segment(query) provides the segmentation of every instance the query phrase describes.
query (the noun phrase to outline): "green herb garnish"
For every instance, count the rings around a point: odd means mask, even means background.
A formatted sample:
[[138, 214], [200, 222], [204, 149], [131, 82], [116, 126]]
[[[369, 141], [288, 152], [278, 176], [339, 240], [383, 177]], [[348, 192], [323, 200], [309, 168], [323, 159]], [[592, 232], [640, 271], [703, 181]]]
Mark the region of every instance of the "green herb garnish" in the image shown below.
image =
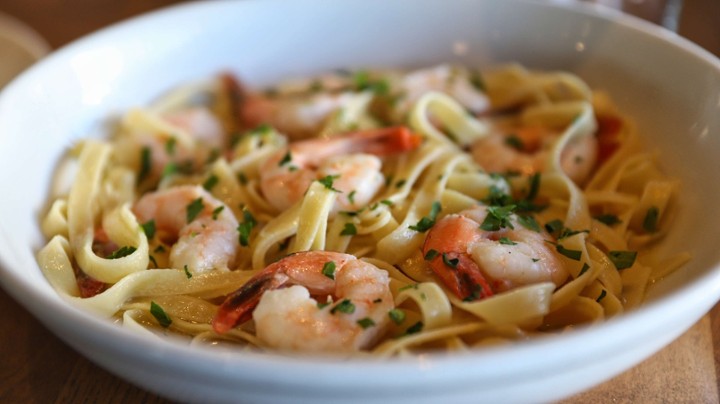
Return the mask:
[[202, 185], [204, 189], [210, 192], [218, 183], [219, 182], [219, 178], [215, 175], [214, 174], [207, 178], [207, 179]]
[[561, 245], [562, 244], [557, 244], [556, 246], [556, 250], [561, 254], [573, 260], [580, 260], [580, 259], [582, 255], [582, 251], [578, 250], [574, 250], [568, 249]]
[[540, 226], [533, 216], [529, 216], [519, 215], [516, 217], [518, 218], [518, 222], [524, 227], [528, 229], [536, 232], [540, 232], [541, 229]]
[[497, 241], [501, 244], [508, 245], [516, 245], [517, 243], [513, 241], [506, 237], [502, 237]]
[[140, 170], [138, 174], [137, 181], [138, 184], [145, 180], [151, 171], [152, 165], [152, 153], [150, 148], [146, 146], [141, 148], [140, 155]]
[[220, 213], [224, 210], [225, 206], [224, 205], [220, 205], [222, 206], [219, 206], [212, 211], [212, 219], [216, 221]]
[[355, 306], [350, 300], [346, 299], [345, 299], [340, 302], [340, 303], [333, 307], [330, 311], [331, 314], [336, 314], [334, 313], [339, 312], [347, 314], [352, 314], [355, 310]]
[[618, 217], [618, 216], [610, 214], [604, 214], [596, 216], [593, 218], [609, 226], [612, 226], [621, 223], [621, 221]]
[[163, 328], [167, 328], [172, 324], [172, 320], [162, 308], [162, 307], [157, 304], [153, 301], [151, 301], [150, 308], [150, 312], [153, 316]]
[[106, 257], [108, 259], [116, 259], [125, 257], [131, 254], [136, 251], [136, 247], [130, 246], [123, 246], [116, 250]]
[[436, 201], [432, 203], [431, 209], [428, 216], [423, 217], [418, 221], [416, 225], [409, 226], [410, 229], [419, 232], [425, 232], [431, 228], [434, 225], [438, 215], [441, 210], [440, 202]]
[[356, 235], [357, 231], [356, 226], [352, 223], [345, 223], [343, 229], [340, 234], [342, 236], [349, 236]]
[[515, 208], [515, 205], [510, 205], [506, 206], [491, 206], [487, 207], [487, 215], [480, 227], [482, 230], [489, 231], [497, 231], [503, 228], [508, 228], [513, 229], [514, 227], [511, 221], [511, 216]]
[[509, 146], [519, 151], [520, 151], [524, 150], [524, 144], [522, 140], [518, 136], [514, 134], [510, 134], [505, 138], [504, 143]]
[[341, 192], [340, 190], [336, 189], [333, 187], [333, 183], [335, 179], [339, 178], [339, 175], [328, 175], [318, 180], [325, 188], [336, 192]]
[[202, 198], [200, 197], [191, 202], [191, 203], [187, 205], [186, 210], [186, 216], [187, 224], [191, 222], [201, 213], [204, 208], [204, 204]]
[[391, 310], [388, 313], [389, 318], [396, 324], [399, 325], [404, 321], [406, 317], [406, 313], [401, 309], [396, 308]]
[[438, 251], [434, 249], [431, 249], [427, 251], [428, 252], [424, 255], [424, 259], [427, 261], [430, 261], [434, 259], [439, 253]]
[[184, 265], [183, 269], [184, 269], [185, 274], [188, 279], [192, 278], [193, 275], [192, 274], [189, 269], [187, 265]]
[[606, 296], [606, 292], [604, 288], [601, 292], [601, 293], [596, 300], [597, 303], [601, 302]]
[[608, 256], [618, 270], [626, 269], [631, 267], [634, 263], [637, 256], [637, 252], [631, 251], [609, 251]]
[[257, 224], [257, 222], [251, 213], [247, 210], [243, 210], [243, 222], [239, 224], [237, 228], [239, 235], [239, 242], [241, 246], [249, 246], [249, 241], [250, 235], [253, 229]]
[[448, 254], [446, 253], [442, 253], [442, 260], [445, 265], [453, 269], [457, 269], [457, 265], [459, 264], [459, 259], [457, 258], [451, 258], [453, 259], [448, 258]]
[[278, 165], [282, 167], [283, 166], [291, 162], [292, 160], [292, 158], [290, 150], [287, 151], [287, 152], [280, 161]]
[[323, 266], [321, 273], [328, 278], [333, 280], [335, 279], [335, 275], [336, 265], [334, 261], [327, 261]]
[[407, 335], [414, 334], [419, 332], [423, 329], [424, 325], [422, 321], [418, 321], [407, 329], [406, 332]]
[[147, 238], [150, 239], [154, 238], [156, 231], [156, 226], [155, 221], [156, 220], [152, 219], [140, 225]]
[[370, 318], [366, 317], [365, 318], [358, 320], [357, 323], [361, 328], [366, 329], [370, 327], [375, 326], [375, 322]]
[[176, 146], [177, 141], [175, 137], [171, 137], [166, 141], [165, 146], [165, 150], [168, 155], [172, 156], [175, 154]]
[[643, 228], [647, 233], [652, 233], [657, 231], [657, 226], [659, 215], [659, 209], [654, 206], [648, 209], [644, 218], [643, 223]]

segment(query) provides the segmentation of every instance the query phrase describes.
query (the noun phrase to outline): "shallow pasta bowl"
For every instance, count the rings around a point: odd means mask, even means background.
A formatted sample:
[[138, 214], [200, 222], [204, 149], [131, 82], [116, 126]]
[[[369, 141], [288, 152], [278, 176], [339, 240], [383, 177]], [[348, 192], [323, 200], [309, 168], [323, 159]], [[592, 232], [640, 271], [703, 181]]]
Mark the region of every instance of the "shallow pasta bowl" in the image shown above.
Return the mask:
[[[720, 170], [720, 62], [705, 52], [670, 33], [628, 17], [583, 7], [563, 8], [543, 3], [516, 1], [392, 1], [369, 5], [361, 0], [340, 2], [299, 1], [217, 2], [189, 4], [144, 16], [105, 30], [62, 49], [20, 76], [0, 94], [0, 158], [6, 168], [0, 172], [0, 185], [5, 191], [0, 212], [0, 279], [5, 289], [63, 340], [100, 365], [146, 389], [182, 401], [272, 402], [289, 401], [338, 402], [380, 400], [435, 402], [441, 399], [460, 401], [536, 402], [562, 398], [608, 379], [661, 349], [697, 321], [720, 298], [720, 253], [712, 237], [720, 226], [720, 215], [712, 214], [720, 189], [714, 177]], [[606, 323], [516, 345], [451, 355], [429, 354], [412, 359], [339, 361], [315, 358], [291, 358], [193, 346], [169, 337], [160, 341], [139, 336], [68, 304], [47, 284], [34, 258], [43, 243], [38, 221], [46, 206], [54, 170], [61, 155], [77, 138], [104, 136], [106, 118], [134, 106], [143, 105], [176, 84], [210, 76], [224, 69], [236, 71], [249, 82], [264, 85], [288, 76], [303, 76], [332, 69], [380, 66], [424, 66], [448, 61], [482, 67], [511, 60], [533, 68], [566, 70], [576, 73], [593, 87], [607, 90], [628, 115], [635, 118], [647, 143], [661, 152], [664, 168], [682, 181], [681, 212], [664, 246], [670, 251], [690, 251], [694, 260], [656, 285], [643, 307]]]

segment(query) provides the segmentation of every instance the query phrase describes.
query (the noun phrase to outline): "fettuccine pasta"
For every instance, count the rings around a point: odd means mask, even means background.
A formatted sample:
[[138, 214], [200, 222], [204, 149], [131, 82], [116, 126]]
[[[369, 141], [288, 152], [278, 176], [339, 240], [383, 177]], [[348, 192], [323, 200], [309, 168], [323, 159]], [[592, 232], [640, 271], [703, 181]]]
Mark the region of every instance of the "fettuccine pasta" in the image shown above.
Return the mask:
[[195, 344], [230, 343], [239, 349], [405, 356], [427, 351], [461, 351], [487, 345], [504, 344], [602, 321], [638, 306], [650, 285], [688, 262], [689, 254], [658, 251], [655, 247], [670, 228], [680, 183], [661, 172], [657, 153], [644, 148], [633, 123], [618, 110], [606, 94], [592, 91], [581, 79], [569, 73], [531, 71], [515, 64], [480, 70], [444, 65], [415, 71], [342, 71], [311, 79], [288, 82], [263, 91], [249, 91], [230, 74], [178, 88], [151, 105], [127, 111], [108, 140], [82, 140], [67, 156], [78, 172], [70, 188], [52, 200], [40, 226], [49, 242], [38, 252], [38, 262], [48, 280], [64, 299], [140, 333], [159, 339], [167, 329]]

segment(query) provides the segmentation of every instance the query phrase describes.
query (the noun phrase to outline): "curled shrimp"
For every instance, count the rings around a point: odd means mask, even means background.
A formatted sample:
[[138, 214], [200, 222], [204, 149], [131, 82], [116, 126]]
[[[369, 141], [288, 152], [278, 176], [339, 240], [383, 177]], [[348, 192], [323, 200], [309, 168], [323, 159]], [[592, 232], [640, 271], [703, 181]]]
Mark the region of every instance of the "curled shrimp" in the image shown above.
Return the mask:
[[403, 96], [399, 101], [396, 108], [400, 116], [409, 111], [413, 104], [425, 94], [432, 91], [436, 91], [445, 93], [457, 101], [470, 112], [474, 114], [480, 114], [486, 112], [490, 109], [490, 101], [486, 94], [478, 88], [479, 83], [475, 83], [469, 71], [455, 66], [445, 65], [441, 65], [430, 68], [417, 70], [410, 72], [402, 77], [399, 84], [400, 92]]
[[[510, 172], [516, 172], [527, 175], [544, 171], [552, 145], [559, 135], [543, 127], [537, 126], [529, 126], [511, 130], [506, 133], [495, 132], [475, 142], [472, 147], [472, 154], [474, 158], [486, 171], [499, 173]], [[598, 150], [597, 139], [593, 136], [581, 136], [575, 138], [566, 145], [561, 154], [561, 166], [565, 174], [578, 184], [585, 183], [595, 166], [597, 159]]]
[[519, 223], [515, 214], [502, 213], [506, 221], [505, 226], [491, 231], [481, 229], [481, 225], [489, 214], [489, 207], [477, 206], [459, 213], [449, 215], [437, 222], [429, 232], [423, 246], [423, 252], [432, 270], [452, 292], [462, 299], [473, 300], [481, 299], [520, 286], [544, 282], [552, 282], [559, 286], [566, 280], [569, 274], [548, 242], [552, 240], [546, 232], [527, 229]]
[[405, 127], [386, 128], [349, 133], [325, 139], [317, 139], [294, 142], [268, 158], [263, 164], [260, 171], [260, 184], [262, 192], [271, 205], [280, 210], [285, 210], [300, 200], [312, 181], [330, 176], [333, 180], [333, 188], [341, 192], [336, 203], [336, 209], [355, 210], [369, 203], [386, 181], [380, 171], [382, 163], [379, 157], [412, 150], [421, 144], [419, 136], [413, 134]]
[[[254, 320], [257, 337], [268, 346], [288, 351], [339, 352], [355, 351], [370, 347], [383, 333], [388, 323], [388, 312], [395, 307], [389, 286], [389, 276], [387, 272], [348, 254], [323, 251], [308, 251], [290, 255], [268, 266], [225, 300], [213, 321], [215, 332], [223, 333], [251, 318]], [[329, 297], [333, 302], [325, 305]]]
[[145, 194], [134, 204], [133, 211], [141, 224], [153, 220], [160, 239], [172, 245], [169, 258], [171, 267], [181, 269], [185, 268], [193, 272], [204, 272], [212, 270], [227, 270], [234, 261], [238, 250], [237, 231], [238, 223], [233, 213], [225, 205], [199, 186], [185, 185]]

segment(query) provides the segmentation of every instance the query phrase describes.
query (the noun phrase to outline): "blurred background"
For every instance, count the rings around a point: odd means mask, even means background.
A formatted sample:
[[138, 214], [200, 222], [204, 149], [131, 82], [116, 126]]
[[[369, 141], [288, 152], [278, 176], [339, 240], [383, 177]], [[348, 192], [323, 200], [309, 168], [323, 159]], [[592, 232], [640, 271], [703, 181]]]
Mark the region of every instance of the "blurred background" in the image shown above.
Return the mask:
[[[178, 0], [0, 0], [0, 11], [11, 15], [24, 22], [41, 34], [54, 49], [97, 29], [141, 13], [182, 2]], [[720, 56], [720, 0], [547, 0], [562, 3], [581, 1], [614, 7], [673, 28], [685, 37]], [[663, 22], [664, 16], [668, 20]]]

